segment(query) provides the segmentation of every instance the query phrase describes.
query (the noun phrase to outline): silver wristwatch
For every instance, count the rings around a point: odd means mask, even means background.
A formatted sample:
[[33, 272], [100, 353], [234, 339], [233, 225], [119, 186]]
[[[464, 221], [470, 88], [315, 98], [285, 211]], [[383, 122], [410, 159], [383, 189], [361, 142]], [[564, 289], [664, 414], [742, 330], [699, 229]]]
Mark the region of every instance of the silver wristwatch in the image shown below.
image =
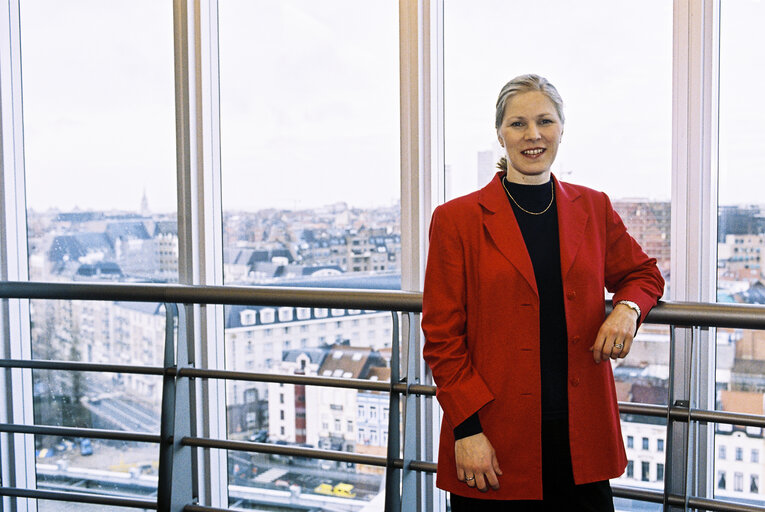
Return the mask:
[[641, 317], [641, 310], [640, 308], [635, 302], [627, 300], [622, 300], [616, 303], [619, 304], [623, 304], [625, 305], [636, 312], [638, 316], [638, 321]]

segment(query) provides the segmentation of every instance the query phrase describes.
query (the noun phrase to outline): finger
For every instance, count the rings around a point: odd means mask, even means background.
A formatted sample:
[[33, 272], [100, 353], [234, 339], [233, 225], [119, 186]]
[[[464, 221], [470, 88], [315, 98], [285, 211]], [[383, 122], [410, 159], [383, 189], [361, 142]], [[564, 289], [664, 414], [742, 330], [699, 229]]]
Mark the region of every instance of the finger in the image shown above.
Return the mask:
[[[475, 487], [477, 478], [476, 475], [473, 475], [473, 478], [469, 480], [466, 479], [466, 484], [470, 487]], [[468, 477], [471, 475], [467, 475]]]
[[497, 460], [496, 455], [492, 455], [492, 466], [496, 474], [501, 476], [503, 473], [499, 465], [498, 458]]
[[633, 342], [633, 338], [629, 337], [625, 341], [624, 347], [621, 352], [619, 356], [621, 358], [625, 358], [629, 353], [631, 349], [631, 346]]
[[466, 474], [463, 468], [461, 467], [457, 467], [457, 477], [459, 481], [464, 482], [465, 482]]
[[603, 346], [605, 342], [605, 337], [602, 332], [599, 331], [597, 335], [596, 339], [594, 343], [590, 348], [593, 353], [593, 358], [596, 363], [600, 363], [601, 359], [601, 353]]
[[490, 487], [495, 490], [498, 490], [500, 486], [499, 487], [499, 482], [497, 476], [493, 470], [489, 470], [486, 474], [486, 479]]
[[616, 342], [613, 335], [610, 334], [605, 338], [601, 352], [601, 361], [605, 361], [609, 359], [613, 350], [613, 346]]
[[488, 488], [483, 474], [478, 472], [475, 476], [476, 485], [479, 491], [484, 492], [488, 491]]
[[615, 360], [620, 357], [625, 345], [625, 344], [624, 340], [618, 341], [617, 339], [617, 342], [613, 344], [610, 356], [611, 359]]

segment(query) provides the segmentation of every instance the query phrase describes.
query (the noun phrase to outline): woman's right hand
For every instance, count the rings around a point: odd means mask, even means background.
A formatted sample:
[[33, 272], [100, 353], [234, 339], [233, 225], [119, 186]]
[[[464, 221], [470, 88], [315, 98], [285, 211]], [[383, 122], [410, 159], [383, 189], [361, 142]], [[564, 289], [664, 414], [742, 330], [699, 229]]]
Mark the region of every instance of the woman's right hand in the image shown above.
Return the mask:
[[500, 468], [494, 449], [484, 433], [479, 433], [455, 441], [455, 456], [457, 472], [457, 478], [471, 487], [476, 487], [483, 492], [488, 491], [489, 486], [496, 491], [500, 487], [498, 477], [503, 474]]

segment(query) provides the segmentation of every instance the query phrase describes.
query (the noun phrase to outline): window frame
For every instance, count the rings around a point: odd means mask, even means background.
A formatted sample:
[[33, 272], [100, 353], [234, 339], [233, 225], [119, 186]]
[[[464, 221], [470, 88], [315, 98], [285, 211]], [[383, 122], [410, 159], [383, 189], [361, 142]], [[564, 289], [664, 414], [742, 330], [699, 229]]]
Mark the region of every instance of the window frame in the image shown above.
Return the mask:
[[[717, 186], [717, 123], [719, 51], [719, 0], [673, 0], [672, 257], [672, 300], [712, 302], [715, 297]], [[175, 54], [176, 144], [180, 284], [223, 285], [223, 268], [218, 67], [218, 0], [174, 0], [173, 25]], [[427, 228], [431, 213], [445, 198], [443, 26], [444, 0], [399, 0], [399, 32], [401, 129], [402, 289], [421, 290], [427, 249]], [[2, 199], [0, 249], [0, 277], [5, 280], [28, 280], [23, 123], [22, 118], [19, 0], [4, 0], [0, 23], [9, 28], [0, 39], [0, 135]], [[690, 399], [695, 408], [714, 407], [714, 330], [678, 329], [673, 377], [675, 389], [669, 403]], [[710, 426], [692, 425], [689, 434], [697, 449], [686, 454], [685, 425], [677, 425], [668, 435], [665, 452], [667, 493], [684, 493], [684, 465], [670, 462], [688, 460], [700, 496], [713, 497], [714, 432]], [[191, 356], [198, 364], [214, 369], [224, 369], [224, 351], [216, 349], [223, 340], [223, 306], [191, 306], [188, 310], [188, 331], [196, 333]], [[202, 436], [226, 437], [225, 383], [212, 379], [203, 384], [198, 378], [193, 390], [196, 401], [191, 427]], [[0, 459], [13, 462], [2, 466], [2, 481], [11, 486], [36, 487], [33, 435], [0, 435]], [[199, 503], [215, 507], [228, 507], [228, 471], [225, 450], [201, 450], [196, 466]], [[10, 300], [0, 309], [0, 326], [6, 334], [2, 357], [31, 358], [28, 300]], [[31, 370], [12, 371], [13, 394], [0, 378], [0, 422], [33, 423]], [[441, 415], [434, 400], [418, 398], [421, 431], [417, 438], [431, 441], [417, 446], [417, 457], [434, 461]], [[445, 511], [444, 493], [434, 492], [432, 475], [418, 475], [419, 496], [432, 510]], [[685, 387], [692, 367], [701, 384], [694, 393]], [[433, 383], [422, 360], [414, 377], [425, 383]], [[35, 500], [18, 498], [17, 510], [36, 510]], [[708, 347], [691, 358], [692, 336], [696, 347]], [[11, 508], [11, 498], [3, 497], [3, 508]], [[421, 351], [419, 336], [414, 348]]]

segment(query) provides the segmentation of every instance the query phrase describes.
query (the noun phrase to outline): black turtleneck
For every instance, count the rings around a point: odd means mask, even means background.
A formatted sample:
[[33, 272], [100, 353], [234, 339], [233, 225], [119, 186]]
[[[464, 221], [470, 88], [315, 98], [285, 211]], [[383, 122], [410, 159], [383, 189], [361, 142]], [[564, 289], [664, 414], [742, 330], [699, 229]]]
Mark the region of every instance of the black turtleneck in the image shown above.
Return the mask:
[[[551, 182], [540, 185], [528, 185], [509, 182], [503, 178], [503, 183], [508, 193], [508, 200], [512, 207], [532, 263], [540, 302], [540, 354], [542, 399], [542, 419], [561, 419], [567, 417], [567, 336], [561, 272], [557, 206]], [[455, 439], [460, 439], [482, 431], [477, 412], [454, 429]], [[527, 212], [545, 212], [536, 215]]]

